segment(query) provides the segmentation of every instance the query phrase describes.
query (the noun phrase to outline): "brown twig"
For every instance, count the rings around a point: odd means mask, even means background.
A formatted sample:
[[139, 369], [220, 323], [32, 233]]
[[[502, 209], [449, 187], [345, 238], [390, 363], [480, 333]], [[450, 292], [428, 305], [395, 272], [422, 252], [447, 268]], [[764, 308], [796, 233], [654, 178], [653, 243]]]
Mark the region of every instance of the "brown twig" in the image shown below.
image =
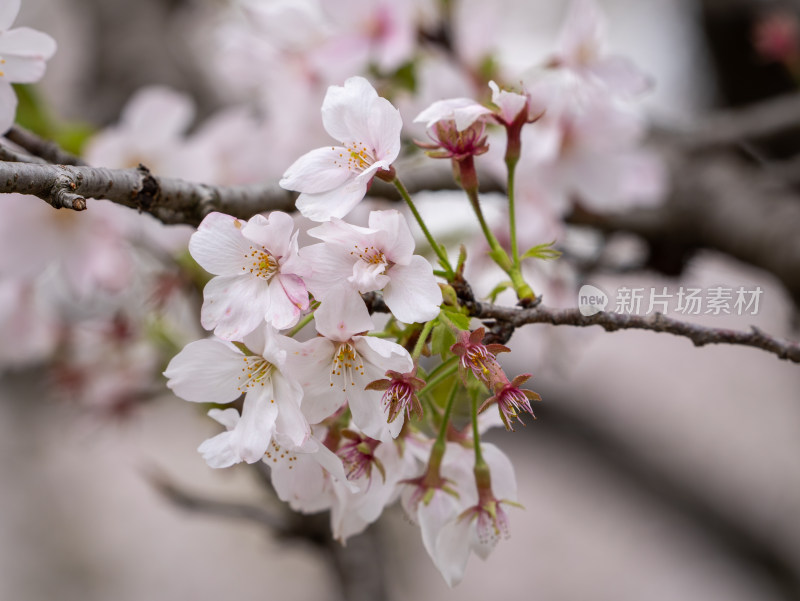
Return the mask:
[[85, 210], [87, 198], [104, 199], [151, 214], [165, 223], [198, 225], [207, 214], [218, 210], [244, 219], [266, 210], [293, 210], [292, 194], [275, 185], [221, 186], [193, 183], [178, 179], [155, 176], [144, 166], [134, 169], [110, 169], [89, 167], [8, 162], [0, 161], [0, 193], [19, 193], [37, 196], [57, 208]]
[[63, 165], [84, 166], [88, 165], [82, 159], [63, 150], [56, 143], [42, 138], [32, 132], [15, 124], [5, 135], [7, 139], [24, 149], [32, 155], [40, 158], [49, 163]]

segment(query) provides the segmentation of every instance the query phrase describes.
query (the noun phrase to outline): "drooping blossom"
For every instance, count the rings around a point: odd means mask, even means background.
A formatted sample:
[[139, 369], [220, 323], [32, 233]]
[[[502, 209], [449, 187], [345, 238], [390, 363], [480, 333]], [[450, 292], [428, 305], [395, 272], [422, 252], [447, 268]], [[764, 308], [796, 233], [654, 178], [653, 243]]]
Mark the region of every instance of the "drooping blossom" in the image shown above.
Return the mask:
[[384, 301], [395, 317], [405, 323], [429, 321], [438, 315], [442, 299], [441, 291], [434, 277], [432, 266], [425, 258], [414, 254], [414, 240], [404, 216], [396, 210], [372, 211], [369, 217], [369, 228], [354, 226], [336, 218], [310, 230], [309, 235], [322, 239], [324, 243], [303, 247], [299, 255], [311, 268], [311, 273], [304, 278], [308, 288], [322, 304], [318, 311], [319, 318], [325, 319], [334, 302], [338, 313], [333, 317], [342, 321], [363, 321], [368, 314], [360, 294], [383, 289]]
[[192, 342], [173, 358], [164, 373], [168, 380], [167, 386], [183, 399], [194, 402], [217, 403], [230, 403], [245, 394], [241, 417], [232, 428], [204, 442], [199, 449], [211, 467], [226, 467], [241, 461], [252, 463], [263, 458], [273, 439], [279, 444], [301, 446], [310, 434], [310, 428], [301, 410], [302, 389], [286, 368], [286, 339], [266, 324], [244, 337], [244, 350], [224, 341], [209, 339]]
[[11, 85], [13, 83], [32, 83], [38, 81], [44, 74], [47, 60], [52, 57], [56, 50], [56, 42], [47, 34], [25, 27], [10, 29], [16, 18], [20, 8], [21, 0], [4, 0], [0, 5], [0, 133], [4, 133], [10, 128], [14, 121], [17, 103], [16, 95]]
[[513, 430], [512, 423], [513, 418], [524, 424], [519, 414], [522, 410], [534, 416], [530, 400], [541, 400], [540, 395], [534, 392], [520, 387], [532, 376], [528, 374], [522, 374], [510, 381], [503, 382], [496, 382], [494, 386], [494, 394], [481, 405], [479, 412], [483, 411], [493, 404], [497, 404], [501, 418], [507, 430]]
[[315, 149], [297, 159], [287, 170], [280, 182], [281, 187], [301, 192], [296, 202], [297, 209], [305, 216], [315, 221], [326, 221], [334, 217], [343, 217], [363, 199], [374, 176], [381, 170], [389, 171], [400, 150], [400, 135], [402, 120], [398, 111], [389, 101], [381, 97], [367, 80], [361, 77], [351, 77], [343, 86], [330, 86], [322, 105], [323, 126], [330, 136], [339, 141], [341, 145]]
[[215, 211], [206, 217], [192, 236], [188, 246], [191, 254], [202, 267], [216, 276], [205, 287], [201, 318], [201, 324], [221, 338], [228, 340], [238, 339], [252, 331], [265, 320], [279, 330], [295, 325], [302, 312], [309, 308], [309, 300], [305, 285], [299, 274], [304, 271], [297, 254], [297, 235], [292, 218], [287, 214], [275, 211], [267, 217], [256, 215], [246, 222]]
[[318, 423], [333, 414], [347, 402], [355, 426], [365, 434], [377, 440], [388, 440], [397, 436], [404, 423], [404, 419], [396, 419], [389, 424], [387, 413], [381, 404], [381, 392], [366, 389], [368, 384], [382, 377], [388, 369], [403, 373], [411, 371], [413, 364], [410, 354], [401, 346], [388, 340], [370, 336], [358, 335], [372, 328], [372, 323], [367, 314], [365, 321], [345, 323], [335, 319], [335, 314], [344, 312], [345, 308], [339, 304], [345, 299], [338, 297], [328, 302], [332, 310], [324, 320], [315, 315], [316, 329], [322, 336], [296, 345], [289, 356], [292, 372], [298, 379], [304, 390], [303, 411], [310, 424]]
[[382, 403], [388, 411], [388, 421], [392, 422], [401, 413], [405, 412], [409, 420], [413, 411], [420, 419], [423, 414], [423, 409], [416, 393], [424, 387], [425, 383], [422, 379], [416, 377], [416, 367], [409, 373], [403, 374], [390, 370], [386, 372], [387, 379], [376, 380], [367, 385], [367, 389], [383, 391]]
[[502, 537], [509, 538], [509, 520], [502, 505], [518, 506], [516, 480], [512, 463], [502, 451], [493, 445], [484, 443], [480, 447], [489, 470], [485, 481], [481, 481], [477, 474], [475, 480], [460, 489], [460, 502], [464, 510], [448, 520], [438, 531], [432, 556], [435, 564], [449, 586], [453, 587], [462, 580], [469, 556], [472, 551], [485, 561]]
[[485, 328], [481, 327], [472, 332], [463, 331], [459, 333], [457, 342], [451, 346], [451, 351], [459, 357], [459, 370], [464, 379], [468, 371], [492, 391], [497, 382], [503, 383], [508, 381], [502, 368], [496, 360], [496, 355], [501, 352], [510, 352], [509, 348], [503, 345], [495, 343], [484, 345], [482, 341], [485, 334]]

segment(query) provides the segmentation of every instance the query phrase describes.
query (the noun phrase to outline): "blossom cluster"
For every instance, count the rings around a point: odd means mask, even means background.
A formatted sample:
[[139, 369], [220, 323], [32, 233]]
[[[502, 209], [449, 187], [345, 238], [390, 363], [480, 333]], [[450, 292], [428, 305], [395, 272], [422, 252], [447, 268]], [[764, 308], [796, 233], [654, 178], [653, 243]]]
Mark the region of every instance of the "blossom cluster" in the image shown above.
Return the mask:
[[[163, 370], [169, 389], [189, 402], [212, 404], [209, 414], [223, 429], [198, 448], [212, 468], [266, 462], [276, 494], [298, 512], [330, 511], [333, 534], [343, 542], [370, 525], [397, 499], [420, 532], [426, 550], [450, 586], [460, 582], [472, 551], [484, 560], [509, 529], [508, 508], [518, 506], [513, 464], [500, 449], [481, 440], [488, 427], [515, 428], [540, 395], [524, 387], [531, 374], [507, 375], [497, 356], [510, 350], [469, 316], [469, 308], [457, 292], [468, 278], [480, 295], [488, 280], [493, 300], [507, 288], [521, 305], [536, 301], [531, 275], [541, 276], [543, 259], [558, 255], [548, 243], [562, 233], [562, 217], [577, 205], [590, 210], [623, 209], [633, 204], [657, 202], [664, 188], [659, 158], [640, 147], [645, 127], [634, 102], [650, 82], [629, 60], [605, 53], [602, 16], [593, 0], [574, 1], [553, 56], [525, 73], [510, 75], [498, 68], [487, 78], [469, 58], [446, 67], [438, 51], [418, 56], [413, 38], [432, 23], [424, 3], [347, 1], [348, 9], [331, 15], [315, 2], [232, 2], [240, 17], [220, 26], [217, 60], [228, 60], [223, 73], [236, 103], [193, 127], [194, 107], [190, 97], [165, 87], [148, 87], [133, 95], [117, 123], [88, 139], [83, 156], [93, 165], [121, 168], [144, 164], [156, 174], [218, 184], [246, 184], [279, 180], [282, 187], [297, 193], [297, 215], [278, 211], [241, 217], [211, 211], [195, 230], [169, 229], [100, 200], [83, 215], [56, 213], [18, 197], [4, 205], [11, 218], [0, 222], [0, 243], [26, 254], [25, 264], [0, 256], [0, 363], [53, 361], [52, 380], [59, 390], [77, 392], [93, 405], [122, 409], [151, 394], [155, 375]], [[44, 34], [19, 29], [0, 32], [0, 118], [14, 112], [3, 82], [35, 80], [55, 47]], [[416, 204], [401, 181], [403, 160], [421, 148], [429, 158], [450, 160], [458, 193], [456, 209], [438, 192], [432, 202]], [[394, 186], [406, 205], [386, 204], [363, 210], [375, 178]], [[506, 180], [506, 197], [494, 204], [479, 195], [479, 171]], [[308, 117], [318, 86], [324, 86], [320, 125]], [[0, 9], [0, 30], [11, 26], [19, 0]], [[408, 64], [414, 68], [413, 94], [397, 82]], [[536, 291], [561, 277], [545, 270]], [[198, 323], [192, 309], [203, 289]], [[270, 75], [253, 79], [253, 63]], [[471, 209], [474, 219], [464, 234], [462, 226]]]

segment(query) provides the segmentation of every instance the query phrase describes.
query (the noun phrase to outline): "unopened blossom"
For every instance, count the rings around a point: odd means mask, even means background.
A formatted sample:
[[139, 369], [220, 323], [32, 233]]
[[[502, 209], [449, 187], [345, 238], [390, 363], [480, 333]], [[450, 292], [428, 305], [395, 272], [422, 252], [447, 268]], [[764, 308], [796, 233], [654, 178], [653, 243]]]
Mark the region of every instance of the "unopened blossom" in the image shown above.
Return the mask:
[[47, 34], [25, 27], [10, 29], [20, 9], [21, 0], [3, 0], [0, 4], [0, 133], [6, 132], [14, 122], [17, 103], [16, 95], [11, 85], [13, 83], [32, 83], [38, 81], [44, 74], [47, 60], [52, 57], [56, 50], [56, 42]]
[[311, 267], [311, 273], [304, 278], [308, 288], [321, 303], [318, 319], [326, 319], [334, 302], [338, 313], [330, 317], [342, 321], [359, 321], [368, 313], [360, 294], [383, 289], [383, 299], [396, 319], [406, 323], [429, 321], [438, 315], [442, 299], [441, 290], [436, 282], [431, 264], [423, 257], [414, 254], [414, 240], [404, 216], [396, 210], [370, 212], [368, 228], [354, 226], [336, 218], [310, 230], [309, 234], [324, 242], [303, 248], [299, 255]]
[[241, 419], [237, 419], [234, 427], [204, 442], [199, 449], [211, 467], [227, 467], [242, 460], [251, 463], [262, 459], [274, 438], [277, 444], [303, 445], [310, 433], [309, 425], [301, 411], [302, 388], [286, 369], [286, 339], [266, 324], [244, 337], [243, 349], [224, 341], [209, 339], [192, 342], [173, 358], [164, 373], [168, 380], [167, 386], [183, 399], [194, 402], [217, 403], [230, 403], [245, 394]]
[[384, 391], [382, 402], [384, 406], [388, 411], [388, 421], [393, 422], [399, 414], [405, 412], [409, 420], [413, 411], [420, 419], [423, 414], [423, 408], [416, 394], [420, 390], [425, 386], [425, 382], [416, 376], [416, 367], [409, 373], [403, 374], [390, 370], [386, 372], [387, 379], [376, 380], [367, 385], [367, 389]]
[[476, 468], [476, 478], [470, 485], [462, 487], [460, 501], [463, 510], [441, 527], [436, 537], [435, 550], [432, 555], [435, 564], [449, 586], [453, 587], [462, 580], [470, 552], [474, 553], [485, 561], [501, 538], [509, 538], [509, 521], [503, 506], [518, 506], [516, 480], [513, 467], [508, 457], [492, 444], [481, 444], [482, 452], [486, 465], [486, 471], [481, 475]]
[[402, 120], [398, 111], [389, 101], [381, 97], [367, 80], [361, 77], [352, 77], [342, 86], [330, 86], [322, 105], [323, 126], [330, 136], [339, 141], [341, 145], [315, 149], [302, 156], [291, 165], [279, 182], [282, 187], [300, 192], [295, 206], [304, 216], [315, 221], [326, 221], [334, 217], [344, 217], [363, 199], [374, 176], [380, 171], [389, 171], [400, 150], [400, 136]]
[[507, 430], [514, 430], [511, 424], [514, 417], [524, 425], [519, 413], [524, 411], [535, 417], [530, 402], [532, 400], [542, 400], [539, 394], [520, 387], [532, 376], [529, 374], [523, 374], [516, 377], [511, 381], [495, 383], [494, 394], [483, 403], [479, 410], [480, 413], [493, 404], [497, 404], [501, 418]]
[[493, 114], [491, 110], [468, 98], [455, 98], [435, 102], [416, 117], [413, 121], [425, 123], [430, 142], [416, 142], [421, 147], [426, 149], [428, 155], [434, 158], [449, 158], [458, 161], [467, 157], [480, 155], [488, 151], [485, 132], [486, 118]]
[[501, 352], [510, 352], [509, 348], [503, 345], [497, 344], [484, 345], [482, 341], [485, 333], [485, 328], [481, 327], [472, 332], [460, 332], [456, 343], [451, 346], [451, 351], [459, 357], [459, 370], [464, 378], [469, 371], [492, 391], [497, 382], [503, 383], [508, 381], [506, 376], [496, 359], [496, 355]]
[[[404, 422], [401, 418], [389, 423], [387, 413], [381, 404], [381, 392], [366, 389], [367, 385], [379, 378], [389, 369], [403, 373], [412, 371], [413, 363], [410, 354], [401, 346], [388, 340], [358, 334], [372, 328], [368, 314], [365, 321], [346, 324], [342, 321], [315, 318], [316, 328], [322, 336], [295, 345], [289, 356], [293, 373], [298, 379], [304, 390], [303, 411], [310, 424], [318, 423], [330, 416], [347, 403], [355, 426], [365, 434], [377, 440], [388, 440], [398, 435]], [[345, 310], [335, 301], [327, 301], [331, 304], [330, 318]]]
[[252, 331], [265, 320], [277, 329], [285, 329], [296, 324], [302, 312], [309, 308], [308, 292], [299, 274], [304, 271], [297, 254], [297, 235], [292, 218], [285, 213], [274, 211], [267, 217], [256, 215], [246, 222], [225, 214], [214, 212], [207, 215], [189, 241], [189, 249], [194, 259], [205, 269], [216, 276], [205, 286], [201, 318], [201, 324], [221, 338], [228, 340], [239, 339]]

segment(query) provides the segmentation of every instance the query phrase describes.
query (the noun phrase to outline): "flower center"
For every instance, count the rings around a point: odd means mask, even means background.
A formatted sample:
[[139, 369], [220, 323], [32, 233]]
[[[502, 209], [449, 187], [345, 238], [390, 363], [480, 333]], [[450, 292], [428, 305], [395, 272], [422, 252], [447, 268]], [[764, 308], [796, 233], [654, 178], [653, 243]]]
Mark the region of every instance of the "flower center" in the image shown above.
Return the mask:
[[343, 144], [347, 152], [343, 152], [339, 153], [339, 160], [334, 161], [335, 165], [359, 173], [370, 167], [376, 160], [373, 155], [364, 144], [355, 142]]
[[242, 270], [251, 274], [257, 277], [268, 281], [271, 280], [278, 270], [279, 265], [277, 259], [267, 252], [263, 247], [258, 248], [251, 245], [249, 249], [249, 253], [244, 255], [246, 260], [249, 264], [242, 267]]
[[383, 252], [373, 246], [369, 246], [365, 248], [360, 248], [357, 244], [353, 246], [355, 251], [351, 251], [350, 255], [357, 255], [359, 259], [370, 265], [385, 265], [388, 263]]
[[364, 376], [364, 364], [354, 347], [350, 343], [346, 342], [341, 344], [333, 358], [330, 379], [330, 386], [333, 387], [335, 378], [341, 379], [342, 385], [342, 392], [346, 391], [348, 386], [356, 386], [355, 378], [359, 375]]
[[270, 379], [274, 366], [262, 357], [249, 355], [242, 358], [245, 365], [240, 372], [242, 372], [238, 377], [237, 391], [244, 392], [259, 387], [263, 387]]

